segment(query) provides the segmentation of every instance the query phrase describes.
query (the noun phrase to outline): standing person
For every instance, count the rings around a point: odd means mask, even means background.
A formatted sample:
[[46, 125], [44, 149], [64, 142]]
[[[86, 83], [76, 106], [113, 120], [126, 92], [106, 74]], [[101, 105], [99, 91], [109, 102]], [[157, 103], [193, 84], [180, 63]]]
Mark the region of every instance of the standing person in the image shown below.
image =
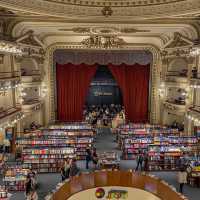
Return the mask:
[[25, 185], [25, 195], [27, 200], [30, 199], [30, 195], [32, 190], [33, 190], [32, 180], [30, 174], [28, 174], [27, 177]]
[[64, 166], [62, 166], [60, 170], [61, 178], [62, 181], [66, 180], [65, 179], [65, 173]]
[[5, 153], [10, 153], [10, 147], [11, 143], [10, 145], [10, 140], [6, 139], [4, 141], [5, 149]]
[[69, 177], [71, 163], [71, 159], [70, 158], [66, 158], [64, 164], [64, 179], [68, 179]]
[[79, 170], [76, 163], [76, 159], [74, 157], [71, 162], [69, 173], [70, 178], [71, 177], [76, 176], [79, 172]]
[[31, 191], [28, 196], [27, 199], [28, 200], [38, 200], [38, 196], [36, 190], [31, 190]]
[[142, 152], [139, 151], [139, 153], [136, 158], [137, 165], [136, 170], [136, 172], [139, 168], [140, 167], [142, 171], [143, 163], [143, 159], [144, 161]]
[[89, 163], [92, 159], [92, 156], [91, 151], [88, 147], [86, 150], [86, 169], [89, 169]]
[[94, 165], [95, 170], [98, 162], [98, 156], [96, 152], [96, 148], [93, 148], [92, 156], [92, 160]]
[[180, 171], [179, 171], [177, 176], [177, 180], [179, 184], [179, 192], [182, 193], [183, 193], [183, 190], [184, 184], [188, 183], [187, 182], [187, 173], [184, 168], [185, 167], [181, 167]]
[[144, 171], [147, 171], [148, 169], [148, 154], [149, 153], [145, 152], [144, 159]]

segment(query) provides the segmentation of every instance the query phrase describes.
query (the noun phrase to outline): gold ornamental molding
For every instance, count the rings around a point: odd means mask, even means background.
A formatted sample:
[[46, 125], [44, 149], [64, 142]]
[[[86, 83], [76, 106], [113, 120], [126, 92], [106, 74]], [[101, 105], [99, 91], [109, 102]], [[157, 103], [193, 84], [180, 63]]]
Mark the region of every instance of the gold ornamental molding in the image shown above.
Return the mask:
[[126, 43], [123, 39], [113, 35], [111, 36], [105, 36], [93, 35], [87, 38], [82, 40], [81, 44], [88, 48], [105, 49], [121, 48], [121, 47], [125, 45]]
[[141, 0], [111, 0], [107, 1], [103, 0], [75, 0], [77, 1], [71, 0], [42, 0], [45, 1], [50, 2], [63, 4], [66, 5], [75, 5], [86, 6], [101, 7], [105, 6], [110, 7], [124, 7], [131, 6], [129, 7], [147, 6], [158, 5], [170, 3], [174, 3], [186, 1], [187, 0], [167, 0], [169, 1], [163, 0], [147, 0], [142, 2]]
[[[95, 51], [97, 49], [89, 49], [79, 43], [55, 43], [47, 48], [46, 50], [45, 61], [45, 69], [47, 69], [46, 78], [45, 77], [46, 83], [49, 89], [49, 94], [47, 99], [46, 97], [46, 103], [45, 101], [46, 107], [46, 116], [48, 116], [46, 123], [47, 124], [55, 121], [56, 119], [56, 106], [57, 102], [56, 97], [56, 92], [55, 88], [56, 84], [56, 71], [54, 66], [53, 55], [55, 50], [60, 49], [71, 49], [72, 51], [77, 50], [93, 50]], [[150, 79], [151, 83], [150, 100], [149, 102], [150, 112], [149, 114], [151, 123], [157, 123], [159, 122], [160, 114], [160, 109], [159, 98], [158, 89], [160, 80], [161, 62], [160, 56], [160, 52], [157, 47], [153, 46], [154, 45], [142, 44], [127, 44], [120, 48], [111, 49], [114, 50], [133, 50], [131, 51], [138, 50], [142, 50], [151, 52], [153, 57], [153, 61], [150, 67], [151, 72]], [[99, 50], [106, 51], [105, 49], [101, 49]]]
[[[134, 20], [136, 19], [156, 18], [173, 16], [192, 15], [199, 14], [200, 4], [200, 0], [147, 0], [143, 1], [139, 0], [108, 0], [110, 1], [102, 0], [0, 0], [0, 6], [15, 10], [28, 12], [36, 14], [55, 16], [61, 18], [66, 18], [68, 17], [80, 20], [85, 18], [86, 19], [90, 18], [95, 20], [100, 19], [104, 19], [107, 15], [106, 21], [115, 18], [121, 20], [125, 18], [125, 16], [127, 20], [133, 20], [130, 16], [134, 16]], [[84, 18], [80, 19], [80, 16]]]

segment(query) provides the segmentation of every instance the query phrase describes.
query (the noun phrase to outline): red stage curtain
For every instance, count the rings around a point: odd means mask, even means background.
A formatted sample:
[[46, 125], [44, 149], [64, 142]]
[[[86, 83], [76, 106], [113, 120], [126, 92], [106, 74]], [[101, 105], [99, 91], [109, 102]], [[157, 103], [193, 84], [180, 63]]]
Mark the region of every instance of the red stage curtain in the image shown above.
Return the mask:
[[125, 108], [126, 119], [132, 122], [147, 122], [148, 120], [148, 104], [149, 82], [149, 73], [150, 65], [139, 65], [141, 64], [127, 65], [123, 63], [120, 65], [115, 65], [109, 64], [109, 68], [118, 83], [123, 95], [123, 99]]
[[95, 73], [97, 68], [96, 65], [88, 65], [84, 64], [76, 65], [69, 63], [67, 64], [57, 64], [56, 68], [57, 84], [57, 109], [58, 107], [57, 119], [60, 121], [81, 121], [83, 118], [83, 109], [85, 102], [90, 83]]

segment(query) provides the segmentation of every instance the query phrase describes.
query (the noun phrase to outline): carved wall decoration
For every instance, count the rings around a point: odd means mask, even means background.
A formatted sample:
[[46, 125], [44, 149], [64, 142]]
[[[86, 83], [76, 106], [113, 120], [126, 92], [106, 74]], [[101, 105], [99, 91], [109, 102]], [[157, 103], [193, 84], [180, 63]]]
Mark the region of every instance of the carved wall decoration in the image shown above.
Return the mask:
[[165, 60], [167, 58], [171, 59], [175, 57], [187, 57], [187, 58], [191, 57], [191, 49], [194, 44], [190, 39], [183, 36], [180, 33], [176, 32], [175, 32], [173, 37], [164, 45], [163, 50], [161, 54], [162, 55], [162, 59]]
[[118, 48], [123, 47], [121, 46], [125, 45], [125, 41], [123, 39], [116, 36], [97, 36], [93, 35], [95, 36], [90, 36], [89, 38], [83, 39], [84, 40], [80, 43], [83, 45], [87, 47], [88, 48], [101, 48], [105, 49]]
[[23, 44], [25, 45], [36, 46], [34, 47], [44, 48], [44, 45], [38, 38], [34, 33], [32, 30], [29, 30], [26, 34], [16, 39], [16, 42], [23, 45]]
[[150, 30], [141, 30], [134, 28], [123, 28], [119, 31], [121, 31], [121, 33], [132, 33], [145, 32], [150, 32]]
[[175, 48], [177, 48], [182, 47], [180, 48], [186, 47], [190, 47], [194, 44], [193, 43], [190, 39], [183, 36], [180, 33], [176, 32], [175, 32], [173, 37], [164, 47], [165, 50]]
[[101, 27], [95, 27], [91, 28], [90, 33], [95, 34], [104, 35], [111, 34], [115, 35], [113, 34], [119, 34], [120, 32], [121, 31], [117, 28], [116, 27], [112, 27], [104, 26], [106, 27], [99, 26]]
[[103, 16], [108, 17], [112, 15], [113, 13], [113, 11], [111, 7], [109, 6], [105, 6], [101, 11]]
[[76, 33], [90, 33], [90, 28], [88, 27], [75, 27], [74, 28], [70, 28], [66, 29], [68, 28], [57, 29], [60, 31], [72, 31]]
[[38, 63], [41, 64], [43, 63], [44, 59], [45, 52], [44, 49], [45, 49], [44, 45], [38, 38], [34, 33], [32, 30], [30, 30], [24, 35], [16, 39], [16, 43], [19, 45], [22, 52], [22, 55], [25, 57], [31, 57], [37, 59]]
[[66, 28], [57, 29], [60, 31], [64, 31], [66, 32], [71, 31], [75, 33], [88, 34], [97, 34], [102, 35], [113, 34], [111, 35], [123, 33], [124, 34], [130, 34], [142, 32], [150, 32], [150, 30], [142, 30], [130, 27], [119, 28], [115, 27], [105, 26], [98, 26], [96, 27], [82, 27]]

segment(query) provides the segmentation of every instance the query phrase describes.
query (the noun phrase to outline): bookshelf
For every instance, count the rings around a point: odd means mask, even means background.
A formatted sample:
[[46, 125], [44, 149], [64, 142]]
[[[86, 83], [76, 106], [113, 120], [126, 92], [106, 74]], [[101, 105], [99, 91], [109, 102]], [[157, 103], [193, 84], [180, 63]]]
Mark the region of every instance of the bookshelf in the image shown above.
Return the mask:
[[75, 157], [77, 160], [81, 160], [85, 159], [86, 153], [86, 148], [93, 146], [94, 138], [95, 134], [93, 130], [89, 125], [85, 124], [78, 124], [73, 124], [62, 125], [58, 126], [58, 125], [51, 126], [47, 129], [43, 129], [31, 132], [24, 134], [24, 137], [17, 139], [17, 146], [22, 147], [22, 154], [23, 166], [26, 168], [31, 168], [36, 171], [41, 173], [46, 172], [58, 172], [63, 164], [64, 159], [68, 157], [73, 158]]
[[25, 169], [21, 166], [13, 166], [15, 167], [10, 167], [7, 169], [6, 169], [3, 180], [6, 190], [11, 191], [25, 191], [25, 186], [26, 178], [30, 170], [26, 169]]

